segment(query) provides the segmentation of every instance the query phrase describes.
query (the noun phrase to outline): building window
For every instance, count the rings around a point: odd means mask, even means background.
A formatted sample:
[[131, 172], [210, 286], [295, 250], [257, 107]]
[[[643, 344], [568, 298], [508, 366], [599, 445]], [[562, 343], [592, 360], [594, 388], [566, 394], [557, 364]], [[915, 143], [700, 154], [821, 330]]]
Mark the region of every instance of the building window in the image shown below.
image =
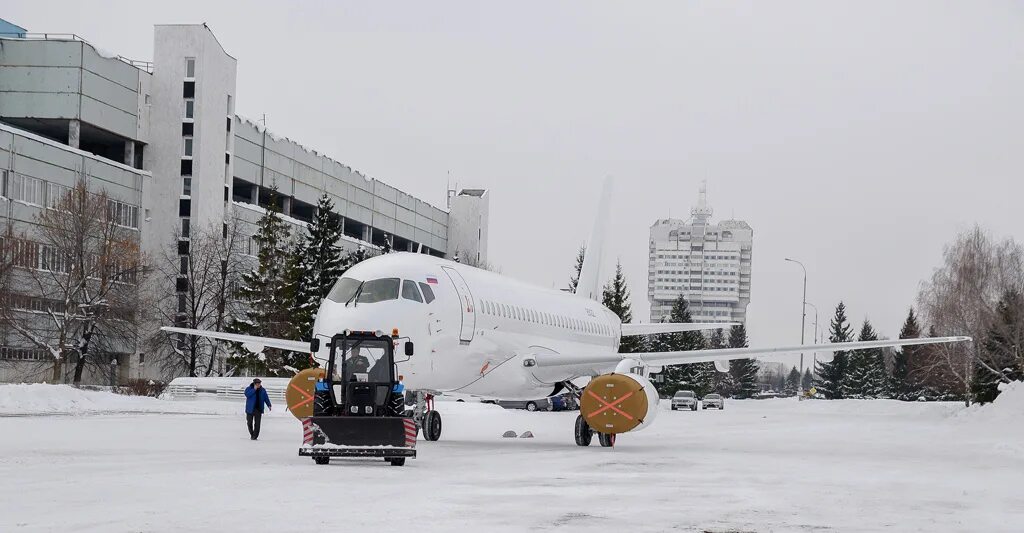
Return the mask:
[[8, 198], [7, 191], [7, 170], [0, 170], [0, 197]]
[[190, 211], [191, 203], [189, 199], [179, 199], [179, 216], [190, 216]]
[[53, 183], [47, 183], [47, 207], [53, 209], [66, 197], [71, 193], [71, 188], [69, 187]]
[[15, 173], [11, 173], [7, 180], [8, 184], [7, 187], [6, 196], [11, 199], [20, 201], [42, 207], [45, 203], [45, 186], [46, 182], [40, 179], [33, 178]]
[[195, 67], [196, 63], [195, 58], [187, 57], [189, 58], [185, 58], [185, 79], [195, 79]]
[[114, 200], [108, 200], [108, 215], [111, 221], [120, 226], [126, 227], [134, 229], [138, 229], [138, 223], [139, 207], [118, 201]]
[[183, 153], [184, 157], [192, 158], [193, 152], [193, 137], [187, 135], [184, 139], [184, 148]]
[[181, 236], [185, 238], [190, 238], [190, 218], [181, 218]]
[[195, 81], [185, 81], [183, 85], [183, 98], [190, 99], [194, 98], [195, 92]]
[[193, 169], [193, 161], [190, 159], [183, 159], [181, 162], [181, 175], [186, 176], [191, 176]]
[[182, 122], [182, 136], [189, 136], [193, 135], [194, 131], [194, 122]]
[[186, 196], [191, 196], [191, 192], [192, 178], [188, 177], [183, 177], [183, 190], [182, 194]]
[[230, 95], [227, 95], [227, 115], [230, 117], [233, 113], [233, 104], [232, 95], [228, 94]]
[[185, 111], [184, 118], [189, 119], [194, 119], [194, 107], [195, 103], [194, 99], [185, 99]]
[[180, 256], [180, 274], [185, 276], [188, 272], [188, 256]]

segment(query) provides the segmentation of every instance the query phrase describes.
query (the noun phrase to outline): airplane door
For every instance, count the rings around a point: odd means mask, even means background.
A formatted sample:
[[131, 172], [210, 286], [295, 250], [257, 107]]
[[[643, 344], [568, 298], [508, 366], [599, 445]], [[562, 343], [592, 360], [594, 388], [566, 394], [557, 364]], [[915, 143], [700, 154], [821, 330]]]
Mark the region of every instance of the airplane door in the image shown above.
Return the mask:
[[460, 299], [461, 315], [462, 319], [460, 335], [460, 341], [463, 343], [469, 343], [473, 338], [475, 330], [475, 305], [470, 290], [463, 277], [455, 270], [449, 267], [441, 267], [445, 272], [452, 282]]

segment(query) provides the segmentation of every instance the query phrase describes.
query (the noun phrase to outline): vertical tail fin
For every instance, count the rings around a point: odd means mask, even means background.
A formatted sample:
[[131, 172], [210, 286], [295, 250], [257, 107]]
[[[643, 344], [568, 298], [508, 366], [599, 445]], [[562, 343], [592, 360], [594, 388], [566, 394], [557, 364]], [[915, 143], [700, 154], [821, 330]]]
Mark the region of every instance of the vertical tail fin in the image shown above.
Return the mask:
[[576, 290], [576, 294], [595, 300], [600, 301], [602, 297], [602, 288], [600, 274], [603, 251], [609, 220], [611, 195], [612, 191], [612, 179], [609, 175], [604, 181], [596, 218], [590, 238], [586, 244], [586, 251]]

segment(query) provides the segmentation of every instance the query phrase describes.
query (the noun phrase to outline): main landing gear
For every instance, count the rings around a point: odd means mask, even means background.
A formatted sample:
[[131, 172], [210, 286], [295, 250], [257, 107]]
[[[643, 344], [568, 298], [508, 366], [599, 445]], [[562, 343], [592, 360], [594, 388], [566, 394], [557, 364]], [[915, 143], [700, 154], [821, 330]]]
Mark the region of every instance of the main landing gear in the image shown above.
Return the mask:
[[594, 435], [596, 434], [599, 442], [602, 447], [613, 447], [616, 440], [616, 435], [596, 432], [591, 428], [582, 415], [578, 415], [575, 424], [575, 441], [578, 446], [590, 446]]
[[420, 391], [416, 391], [416, 406], [414, 412], [414, 417], [418, 427], [422, 432], [424, 439], [428, 441], [435, 441], [439, 440], [442, 430], [442, 421], [440, 413], [433, 409], [433, 395]]
[[[617, 436], [613, 434], [607, 434], [598, 432], [591, 428], [581, 413], [576, 419], [574, 433], [576, 445], [585, 447], [590, 445], [595, 434], [597, 435], [599, 443], [603, 447], [613, 447]], [[579, 405], [583, 390], [570, 382], [564, 382], [565, 388], [575, 395]]]

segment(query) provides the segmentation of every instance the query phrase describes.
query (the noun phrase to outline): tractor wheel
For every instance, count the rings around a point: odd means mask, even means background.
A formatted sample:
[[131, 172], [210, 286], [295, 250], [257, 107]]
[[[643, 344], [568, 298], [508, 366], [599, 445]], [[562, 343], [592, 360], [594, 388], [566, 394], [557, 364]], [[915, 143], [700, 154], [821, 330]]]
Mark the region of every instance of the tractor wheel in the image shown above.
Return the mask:
[[406, 458], [404, 457], [398, 457], [396, 458], [390, 458], [386, 459], [388, 463], [392, 466], [404, 466], [405, 464]]
[[599, 433], [599, 442], [602, 447], [613, 447], [615, 443], [616, 438], [616, 434], [609, 434]]
[[430, 410], [424, 415], [423, 434], [424, 438], [428, 441], [436, 441], [440, 439], [442, 428], [442, 423], [440, 414], [434, 410]]
[[582, 415], [578, 415], [575, 424], [575, 441], [578, 446], [588, 446], [591, 444], [593, 433], [589, 426]]
[[325, 465], [329, 464], [330, 460], [330, 457], [326, 456], [316, 456], [312, 458], [317, 465]]

